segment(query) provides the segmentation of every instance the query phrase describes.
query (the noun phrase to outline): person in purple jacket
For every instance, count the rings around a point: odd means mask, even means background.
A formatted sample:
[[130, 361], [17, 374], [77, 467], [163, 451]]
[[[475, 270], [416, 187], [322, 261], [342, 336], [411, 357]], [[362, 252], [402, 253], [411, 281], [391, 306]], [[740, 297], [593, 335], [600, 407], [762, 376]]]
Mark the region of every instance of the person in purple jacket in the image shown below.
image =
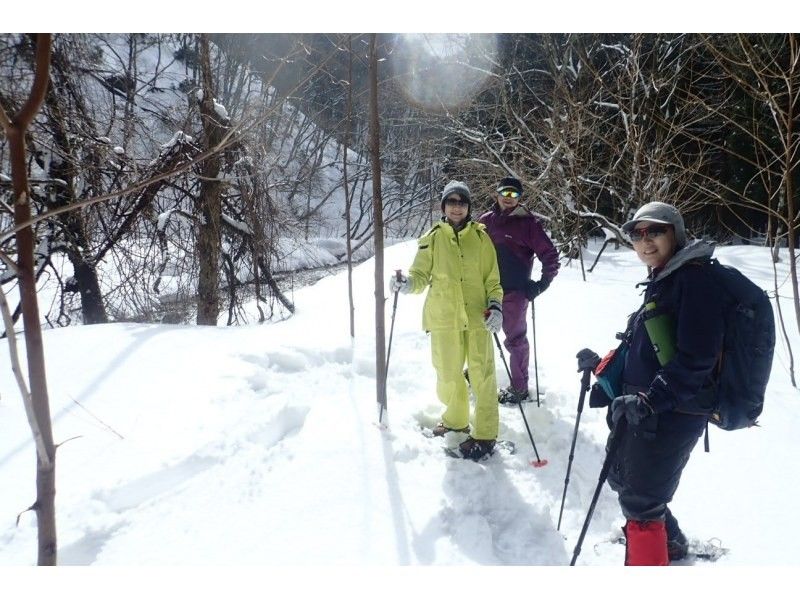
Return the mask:
[[[528, 372], [530, 351], [527, 336], [527, 305], [548, 288], [559, 269], [558, 253], [552, 242], [533, 213], [520, 203], [523, 192], [522, 184], [517, 178], [507, 177], [501, 180], [496, 189], [496, 204], [478, 220], [484, 224], [495, 246], [503, 292], [503, 329], [505, 336], [504, 344], [510, 355], [511, 385], [499, 391], [498, 398], [500, 403], [517, 403], [529, 399], [528, 381]], [[540, 280], [530, 280], [535, 257], [541, 262], [542, 271]]]

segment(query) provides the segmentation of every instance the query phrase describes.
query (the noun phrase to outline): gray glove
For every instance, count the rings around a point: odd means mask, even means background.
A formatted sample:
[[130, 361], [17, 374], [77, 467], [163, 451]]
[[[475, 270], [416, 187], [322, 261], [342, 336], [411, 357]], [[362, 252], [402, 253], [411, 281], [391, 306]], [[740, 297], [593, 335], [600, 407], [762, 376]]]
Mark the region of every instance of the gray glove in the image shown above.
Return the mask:
[[410, 276], [404, 276], [400, 273], [399, 278], [396, 274], [391, 276], [389, 283], [389, 288], [392, 293], [401, 292], [404, 294], [410, 293], [413, 286], [412, 280]]
[[485, 313], [485, 326], [490, 333], [495, 334], [499, 332], [502, 328], [503, 318], [502, 311], [502, 307], [500, 303], [494, 300], [489, 301], [488, 308]]
[[611, 416], [614, 427], [616, 427], [617, 423], [621, 417], [625, 416], [629, 424], [636, 426], [645, 418], [653, 414], [653, 410], [647, 401], [647, 397], [643, 392], [636, 395], [623, 395], [615, 398], [611, 404]]

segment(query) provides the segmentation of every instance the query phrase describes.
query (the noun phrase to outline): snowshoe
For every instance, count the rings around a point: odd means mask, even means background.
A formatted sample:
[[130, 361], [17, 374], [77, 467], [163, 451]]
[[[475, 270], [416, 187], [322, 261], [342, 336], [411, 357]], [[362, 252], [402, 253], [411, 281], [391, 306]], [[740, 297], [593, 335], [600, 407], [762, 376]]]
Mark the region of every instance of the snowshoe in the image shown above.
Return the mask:
[[502, 389], [498, 392], [498, 402], [503, 405], [515, 405], [530, 400], [530, 395], [528, 389], [521, 390], [517, 390], [510, 386], [509, 387]]
[[[689, 564], [697, 560], [714, 562], [729, 553], [729, 549], [721, 546], [721, 542], [717, 538], [713, 538], [707, 541], [697, 540], [699, 539], [686, 540], [684, 535], [685, 542], [680, 548], [675, 540], [668, 540], [668, 556], [671, 563], [675, 562], [676, 564], [682, 561]], [[625, 538], [624, 535], [605, 541], [614, 544], [626, 545]], [[599, 546], [603, 541], [595, 545], [595, 553]], [[669, 544], [673, 544], [672, 548]]]
[[494, 452], [494, 448], [496, 444], [496, 440], [492, 439], [481, 440], [470, 437], [459, 445], [459, 450], [464, 458], [476, 461], [490, 455]]
[[[483, 457], [478, 458], [476, 461], [484, 461], [489, 459], [491, 455], [499, 452], [510, 455], [515, 453], [516, 449], [515, 445], [512, 441], [499, 439], [495, 441], [493, 452], [485, 454]], [[468, 458], [463, 454], [459, 448], [443, 447], [445, 454], [451, 458], [460, 459]]]

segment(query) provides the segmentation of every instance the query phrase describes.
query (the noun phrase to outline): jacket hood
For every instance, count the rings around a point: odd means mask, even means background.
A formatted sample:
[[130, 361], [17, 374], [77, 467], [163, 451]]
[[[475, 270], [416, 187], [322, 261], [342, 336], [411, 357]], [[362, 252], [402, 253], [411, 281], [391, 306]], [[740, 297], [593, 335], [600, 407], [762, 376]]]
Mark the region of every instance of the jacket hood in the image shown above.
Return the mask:
[[702, 240], [695, 240], [677, 251], [662, 270], [655, 277], [652, 282], [662, 280], [690, 261], [702, 259], [706, 260], [711, 258], [715, 249], [714, 245]]

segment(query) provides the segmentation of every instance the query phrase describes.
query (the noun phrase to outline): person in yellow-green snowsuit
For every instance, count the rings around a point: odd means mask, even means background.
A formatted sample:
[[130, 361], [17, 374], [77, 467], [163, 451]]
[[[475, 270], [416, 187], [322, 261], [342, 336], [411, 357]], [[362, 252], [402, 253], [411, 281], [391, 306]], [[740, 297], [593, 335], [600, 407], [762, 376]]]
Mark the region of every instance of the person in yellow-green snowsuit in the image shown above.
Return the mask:
[[434, 435], [443, 436], [449, 432], [470, 432], [468, 391], [463, 369], [466, 362], [469, 374], [469, 381], [476, 399], [473, 431], [459, 447], [463, 457], [475, 460], [493, 452], [497, 436], [499, 419], [492, 335], [501, 329], [503, 294], [494, 246], [483, 225], [470, 219], [470, 191], [465, 183], [453, 180], [446, 185], [442, 194], [442, 219], [419, 239], [417, 254], [407, 276], [393, 275], [389, 283], [393, 292], [420, 293], [429, 288], [423, 311], [423, 328], [431, 334], [432, 361], [437, 374], [437, 396], [446, 407], [441, 421], [433, 430]]

